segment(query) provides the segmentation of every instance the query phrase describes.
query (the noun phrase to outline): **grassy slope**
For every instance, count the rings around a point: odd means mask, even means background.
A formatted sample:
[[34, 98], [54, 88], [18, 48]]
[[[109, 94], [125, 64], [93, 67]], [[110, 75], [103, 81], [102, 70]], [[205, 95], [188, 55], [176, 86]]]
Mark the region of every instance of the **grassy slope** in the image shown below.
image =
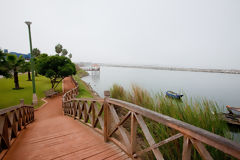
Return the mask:
[[[14, 88], [14, 83], [13, 79], [9, 79], [1, 78], [0, 81], [0, 108], [4, 108], [12, 106], [19, 104], [19, 100], [24, 98], [25, 104], [31, 104], [32, 100], [32, 81], [27, 81], [27, 74], [21, 74], [23, 75], [19, 75], [19, 81], [20, 87], [22, 87], [25, 89], [15, 90], [11, 89]], [[37, 95], [38, 97], [38, 101], [39, 103], [37, 107], [44, 103], [42, 100], [41, 102], [41, 98], [45, 97], [44, 92], [45, 91], [50, 89], [51, 87], [51, 85], [49, 79], [40, 75], [35, 78]], [[57, 88], [58, 91], [62, 91], [62, 84], [59, 84]]]
[[84, 72], [86, 71], [84, 71], [80, 69], [81, 70], [78, 70], [76, 75], [73, 76], [73, 77], [77, 82], [79, 86], [79, 95], [76, 97], [79, 98], [87, 97], [91, 98], [93, 97], [90, 90], [89, 89], [86, 84], [82, 81], [80, 77], [82, 77], [82, 75], [86, 75], [87, 71], [85, 74]]

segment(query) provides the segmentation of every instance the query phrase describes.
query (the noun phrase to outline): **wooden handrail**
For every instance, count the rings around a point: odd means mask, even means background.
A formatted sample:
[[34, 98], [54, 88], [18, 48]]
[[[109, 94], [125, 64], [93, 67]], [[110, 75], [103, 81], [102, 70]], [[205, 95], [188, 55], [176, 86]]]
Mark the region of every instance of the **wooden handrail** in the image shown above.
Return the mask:
[[[8, 112], [10, 112], [14, 110], [18, 109], [22, 107], [21, 105], [16, 105], [18, 106], [7, 107], [9, 108], [0, 109], [0, 115], [4, 114]], [[25, 107], [34, 108], [33, 106], [29, 105], [24, 105]]]
[[153, 111], [139, 106], [134, 104], [133, 104], [123, 101], [115, 99], [110, 98], [105, 100], [107, 103], [123, 107], [135, 113], [135, 114], [139, 114], [145, 117], [155, 121], [162, 124], [179, 131], [180, 132], [186, 136], [190, 137], [216, 148], [237, 158], [239, 158], [240, 156], [240, 144], [225, 138], [221, 136], [217, 135], [205, 130], [192, 125], [173, 118]]
[[[182, 159], [191, 159], [191, 148], [194, 147], [203, 159], [213, 159], [207, 150], [204, 144], [211, 146], [219, 150], [236, 158], [240, 158], [240, 145], [237, 143], [225, 138], [205, 130], [181, 121], [173, 118], [153, 111], [128, 102], [106, 97], [94, 99], [88, 98], [73, 98], [76, 94], [76, 88], [66, 93], [63, 98], [63, 106], [64, 114], [68, 115], [80, 120], [82, 122], [93, 128], [104, 136], [104, 141], [112, 141], [125, 151], [133, 159], [138, 157], [145, 152], [152, 151], [154, 155], [157, 159], [163, 159], [163, 156], [159, 149], [162, 145], [183, 137], [183, 144]], [[160, 142], [155, 142], [143, 118], [144, 117], [180, 132]], [[141, 128], [148, 143], [149, 143], [149, 147], [140, 151], [136, 151], [136, 128], [137, 124]], [[128, 111], [126, 115], [121, 115], [121, 119], [115, 109], [116, 106], [123, 108]], [[131, 124], [130, 133], [121, 125], [128, 119], [130, 119]], [[112, 136], [118, 129], [121, 140], [113, 138]], [[99, 129], [97, 126], [99, 123]]]
[[12, 144], [19, 134], [22, 129], [27, 127], [25, 126], [34, 121], [34, 107], [29, 105], [26, 105], [22, 103], [23, 104], [21, 104], [17, 106], [13, 106], [5, 109], [1, 109], [0, 112], [0, 139], [1, 137], [0, 144], [1, 147], [0, 152], [0, 159], [2, 159], [6, 152]]

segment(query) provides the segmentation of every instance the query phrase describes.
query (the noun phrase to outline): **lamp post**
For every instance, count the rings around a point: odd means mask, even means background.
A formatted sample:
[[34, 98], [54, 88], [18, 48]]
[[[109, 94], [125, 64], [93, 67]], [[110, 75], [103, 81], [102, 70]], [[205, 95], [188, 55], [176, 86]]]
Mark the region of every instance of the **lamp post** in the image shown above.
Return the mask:
[[29, 35], [30, 51], [31, 56], [30, 60], [31, 64], [32, 80], [33, 94], [33, 99], [32, 101], [33, 105], [36, 105], [38, 101], [37, 98], [35, 85], [35, 81], [34, 66], [34, 62], [33, 57], [34, 59], [32, 52], [32, 45], [31, 34], [31, 30], [30, 25], [33, 23], [29, 21], [24, 22], [27, 24], [28, 28]]

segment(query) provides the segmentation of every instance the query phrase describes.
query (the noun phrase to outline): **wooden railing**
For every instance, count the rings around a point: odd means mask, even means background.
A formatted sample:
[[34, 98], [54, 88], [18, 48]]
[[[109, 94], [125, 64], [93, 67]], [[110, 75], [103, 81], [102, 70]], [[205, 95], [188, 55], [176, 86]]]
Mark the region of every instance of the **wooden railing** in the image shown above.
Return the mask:
[[19, 135], [20, 131], [24, 128], [26, 128], [26, 125], [34, 121], [34, 107], [32, 106], [27, 105], [23, 104], [23, 100], [20, 105], [11, 107], [5, 109], [1, 109], [0, 112], [0, 139], [1, 137], [0, 144], [0, 150], [1, 154], [0, 155], [0, 159], [1, 159], [14, 141], [17, 136]]
[[[170, 142], [183, 137], [182, 155], [182, 159], [187, 160], [191, 159], [192, 148], [194, 147], [202, 158], [208, 160], [214, 159], [212, 157], [206, 148], [205, 145], [211, 146], [217, 149], [238, 159], [240, 158], [240, 145], [237, 143], [230, 140], [207, 131], [189, 124], [170, 117], [144, 108], [130, 103], [115, 99], [109, 98], [109, 91], [104, 91], [105, 99], [100, 98], [96, 99], [92, 98], [82, 98], [80, 99], [74, 98], [78, 91], [78, 85], [77, 87], [63, 95], [63, 108], [64, 114], [79, 120], [84, 123], [93, 128], [98, 132], [103, 135], [105, 142], [112, 141], [122, 149], [133, 159], [140, 157], [144, 153], [152, 151], [156, 159], [163, 159], [164, 155], [160, 152], [159, 147]], [[178, 133], [166, 139], [156, 143], [145, 122], [145, 118], [166, 126], [177, 131]], [[137, 127], [140, 127], [148, 143], [149, 147], [137, 151], [136, 147], [137, 141], [136, 139], [137, 135]], [[116, 111], [116, 107], [124, 109], [126, 114], [123, 116]], [[123, 124], [130, 119], [130, 129], [124, 128]], [[117, 136], [114, 136], [118, 130]]]

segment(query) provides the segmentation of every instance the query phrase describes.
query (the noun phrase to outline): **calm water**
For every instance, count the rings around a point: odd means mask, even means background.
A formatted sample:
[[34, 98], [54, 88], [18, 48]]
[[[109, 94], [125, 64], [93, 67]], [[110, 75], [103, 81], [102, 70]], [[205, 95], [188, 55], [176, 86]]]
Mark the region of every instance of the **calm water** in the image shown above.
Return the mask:
[[[236, 106], [240, 106], [240, 84], [239, 86], [240, 79], [240, 75], [234, 74], [207, 73], [195, 72], [171, 71], [145, 69], [127, 68], [115, 67], [102, 67], [100, 72], [95, 71], [93, 72], [89, 72], [89, 76], [82, 78], [86, 83], [90, 83], [92, 87], [99, 95], [103, 97], [104, 90], [110, 90], [110, 89], [114, 83], [119, 84], [129, 89], [131, 86], [131, 84], [136, 84], [148, 90], [153, 93], [159, 92], [160, 91], [165, 92], [168, 90], [184, 93], [188, 98], [205, 98], [216, 101], [222, 109], [223, 107], [226, 112], [225, 107], [227, 105]], [[238, 130], [234, 127], [230, 127], [231, 133], [233, 136], [234, 141], [240, 143], [240, 134]]]
[[233, 106], [240, 106], [240, 99], [239, 95], [240, 91], [240, 75], [236, 74], [205, 73], [197, 72], [170, 71], [161, 70], [129, 68], [113, 67], [102, 67], [100, 72], [95, 71], [93, 72], [89, 72], [89, 76], [83, 78], [84, 81], [90, 84], [95, 91], [99, 93], [100, 96], [103, 96], [103, 92], [110, 89], [114, 83], [122, 85], [126, 88], [130, 88], [132, 84], [136, 84], [154, 93], [161, 91], [164, 92], [170, 90], [186, 94], [188, 98], [205, 98], [216, 101], [220, 106], [230, 105]]

